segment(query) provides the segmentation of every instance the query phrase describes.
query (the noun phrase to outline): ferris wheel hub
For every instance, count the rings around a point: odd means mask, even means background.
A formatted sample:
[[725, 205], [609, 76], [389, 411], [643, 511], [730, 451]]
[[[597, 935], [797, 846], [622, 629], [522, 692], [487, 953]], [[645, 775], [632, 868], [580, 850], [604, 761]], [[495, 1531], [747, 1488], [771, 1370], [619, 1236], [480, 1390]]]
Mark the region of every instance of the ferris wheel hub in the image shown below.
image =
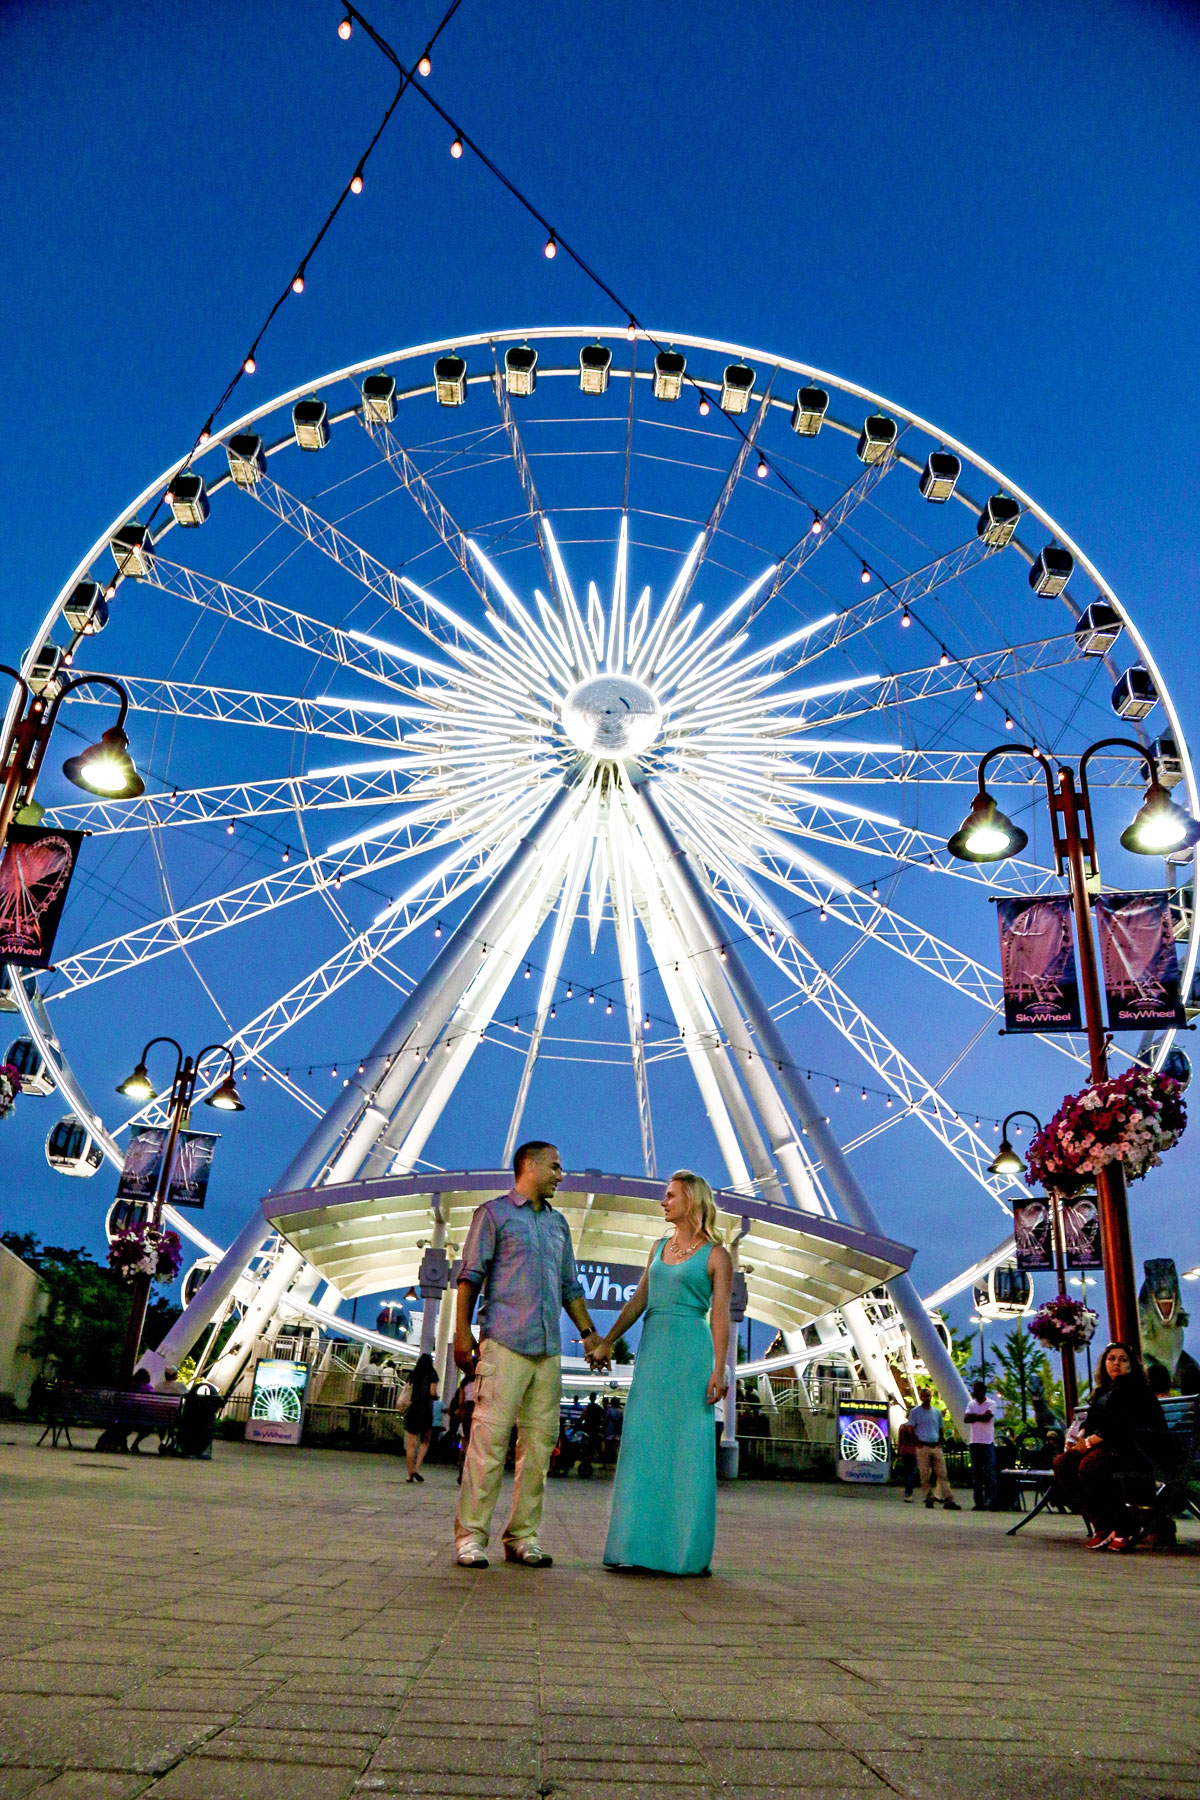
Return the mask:
[[565, 698], [562, 705], [562, 723], [567, 736], [580, 751], [605, 759], [639, 754], [653, 743], [661, 729], [662, 715], [660, 704], [650, 688], [626, 674], [601, 674], [579, 683]]

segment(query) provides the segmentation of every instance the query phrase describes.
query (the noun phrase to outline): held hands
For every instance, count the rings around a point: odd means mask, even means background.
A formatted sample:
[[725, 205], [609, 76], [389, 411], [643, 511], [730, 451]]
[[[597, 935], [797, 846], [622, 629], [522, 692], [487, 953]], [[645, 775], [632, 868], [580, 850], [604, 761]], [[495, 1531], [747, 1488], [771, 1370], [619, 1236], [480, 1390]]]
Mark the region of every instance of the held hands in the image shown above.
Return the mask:
[[724, 1369], [714, 1368], [713, 1372], [709, 1379], [707, 1389], [707, 1405], [713, 1406], [724, 1397], [727, 1391], [728, 1383]]
[[607, 1371], [611, 1364], [612, 1348], [608, 1341], [593, 1330], [585, 1334], [583, 1340], [584, 1355], [589, 1367], [596, 1372], [602, 1373]]

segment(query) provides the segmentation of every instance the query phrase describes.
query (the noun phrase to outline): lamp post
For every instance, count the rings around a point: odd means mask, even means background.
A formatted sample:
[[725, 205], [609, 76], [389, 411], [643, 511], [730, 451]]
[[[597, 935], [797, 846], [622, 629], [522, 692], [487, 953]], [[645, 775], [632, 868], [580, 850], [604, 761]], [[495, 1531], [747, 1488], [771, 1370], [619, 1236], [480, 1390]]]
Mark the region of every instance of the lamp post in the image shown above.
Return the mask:
[[[1003, 1120], [1001, 1146], [989, 1169], [992, 1174], [1025, 1174], [1025, 1162], [1013, 1148], [1008, 1136], [1008, 1126], [1014, 1118], [1023, 1117], [1032, 1120], [1038, 1131], [1042, 1129], [1040, 1118], [1025, 1109], [1016, 1109]], [[1059, 1296], [1066, 1299], [1065, 1245], [1060, 1197], [1048, 1191], [1055, 1262]], [[1068, 1423], [1074, 1416], [1078, 1403], [1078, 1388], [1073, 1349], [1065, 1345], [1060, 1349], [1065, 1416]]]
[[[1087, 1290], [1092, 1286], [1097, 1284], [1086, 1274], [1070, 1277], [1070, 1284], [1081, 1289], [1085, 1306], [1087, 1302]], [[1093, 1385], [1093, 1380], [1090, 1343], [1090, 1338], [1085, 1347], [1088, 1385], [1090, 1391]]]
[[[205, 1103], [221, 1111], [245, 1111], [234, 1081], [236, 1058], [232, 1048], [224, 1044], [207, 1044], [194, 1059], [186, 1055], [177, 1041], [167, 1035], [149, 1039], [132, 1074], [117, 1086], [117, 1092], [142, 1104], [158, 1097], [149, 1077], [146, 1059], [151, 1049], [160, 1042], [171, 1045], [177, 1051], [169, 1101], [169, 1122], [154, 1197], [151, 1224], [156, 1235], [161, 1229], [163, 1210], [168, 1196], [180, 1130], [187, 1124], [200, 1065], [210, 1050], [229, 1057], [229, 1068], [224, 1078], [205, 1099]], [[130, 1385], [138, 1359], [153, 1276], [143, 1272], [135, 1276], [132, 1283], [132, 1303], [120, 1364], [119, 1381], [122, 1386]]]
[[[1095, 742], [1082, 754], [1077, 772], [1065, 763], [1057, 762], [1057, 776], [1049, 758], [1032, 744], [1000, 745], [987, 752], [978, 764], [978, 791], [967, 818], [946, 845], [957, 859], [978, 863], [999, 862], [1022, 851], [1029, 836], [1006, 817], [984, 784], [987, 764], [1004, 755], [1023, 754], [1037, 761], [1046, 779], [1057, 873], [1067, 873], [1074, 918], [1092, 1083], [1107, 1079], [1107, 1037], [1102, 1017], [1097, 957], [1091, 928], [1090, 899], [1100, 881], [1087, 775], [1088, 760], [1100, 749], [1120, 746], [1142, 761], [1149, 779], [1142, 807], [1120, 838], [1123, 847], [1138, 854], [1159, 855], [1193, 846], [1200, 838], [1200, 824], [1174, 802], [1160, 780], [1156, 763], [1136, 741], [1114, 737]], [[1097, 1196], [1110, 1338], [1137, 1346], [1140, 1340], [1124, 1168], [1114, 1161], [1097, 1175]]]
[[24, 676], [7, 665], [0, 665], [0, 673], [10, 676], [20, 689], [20, 708], [0, 753], [0, 770], [4, 771], [0, 803], [0, 848], [6, 842], [9, 827], [19, 808], [29, 808], [51, 732], [64, 699], [83, 686], [94, 685], [109, 687], [120, 698], [117, 724], [103, 733], [100, 741], [63, 763], [63, 772], [73, 783], [90, 793], [109, 798], [136, 798], [146, 790], [130, 756], [124, 728], [129, 704], [127, 692], [116, 679], [103, 675], [85, 674], [66, 681], [49, 701], [33, 690]]

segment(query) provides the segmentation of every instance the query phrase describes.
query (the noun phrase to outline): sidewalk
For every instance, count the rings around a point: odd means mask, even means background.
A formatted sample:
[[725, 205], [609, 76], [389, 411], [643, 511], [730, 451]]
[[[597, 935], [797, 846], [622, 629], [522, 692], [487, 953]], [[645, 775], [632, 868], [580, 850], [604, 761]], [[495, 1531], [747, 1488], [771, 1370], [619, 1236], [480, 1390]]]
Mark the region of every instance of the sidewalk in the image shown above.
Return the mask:
[[0, 1425], [0, 1800], [367, 1800], [372, 1794], [614, 1800], [812, 1800], [897, 1794], [921, 1800], [1200, 1800], [1199, 1528], [1184, 1524], [1181, 1554], [1087, 1555], [1074, 1522], [1050, 1517], [1009, 1542], [1006, 1517], [904, 1507], [898, 1493], [757, 1482], [723, 1489], [713, 1580], [682, 1582], [608, 1575], [599, 1568], [610, 1482], [550, 1482], [544, 1541], [557, 1565], [543, 1574], [498, 1563], [476, 1575], [450, 1565], [453, 1471], [430, 1467], [424, 1487], [405, 1485], [402, 1458], [218, 1444], [211, 1465], [33, 1449], [34, 1432]]

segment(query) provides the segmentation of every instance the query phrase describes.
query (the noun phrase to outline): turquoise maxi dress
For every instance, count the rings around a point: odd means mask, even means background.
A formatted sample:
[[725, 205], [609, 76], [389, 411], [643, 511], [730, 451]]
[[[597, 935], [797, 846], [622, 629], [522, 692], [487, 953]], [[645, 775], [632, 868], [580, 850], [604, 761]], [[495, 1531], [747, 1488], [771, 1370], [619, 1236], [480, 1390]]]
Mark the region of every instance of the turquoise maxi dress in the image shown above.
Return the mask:
[[716, 1520], [716, 1468], [714, 1410], [707, 1402], [707, 1383], [713, 1367], [714, 1345], [708, 1320], [713, 1286], [706, 1266], [711, 1245], [705, 1242], [682, 1264], [665, 1264], [660, 1242], [649, 1265], [648, 1300], [623, 1427], [604, 1563], [681, 1575], [704, 1574], [712, 1559]]

